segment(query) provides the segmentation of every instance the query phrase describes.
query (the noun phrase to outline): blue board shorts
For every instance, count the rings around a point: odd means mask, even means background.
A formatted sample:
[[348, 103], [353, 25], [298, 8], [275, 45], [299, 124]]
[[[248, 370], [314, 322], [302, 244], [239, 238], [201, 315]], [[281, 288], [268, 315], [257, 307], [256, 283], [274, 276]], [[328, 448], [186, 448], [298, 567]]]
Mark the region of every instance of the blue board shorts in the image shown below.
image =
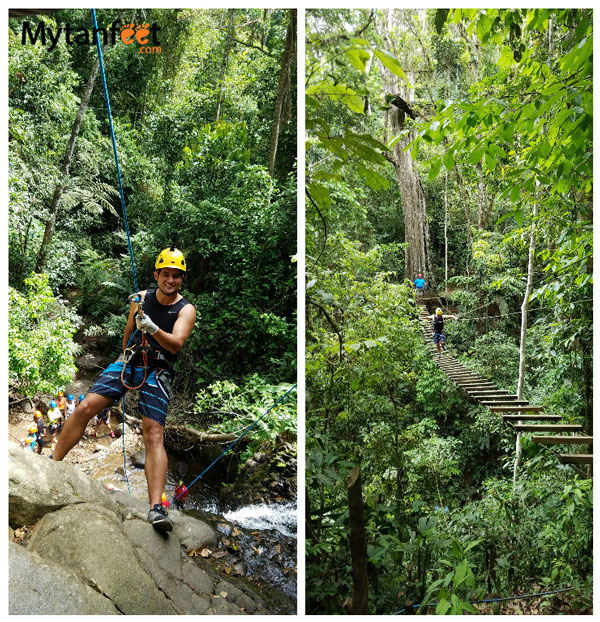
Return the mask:
[[[171, 397], [171, 391], [172, 371], [160, 368], [153, 368], [149, 373], [143, 385], [138, 389], [139, 399], [138, 407], [143, 416], [153, 420], [164, 426], [168, 407]], [[89, 390], [90, 393], [94, 393], [115, 400], [120, 399], [128, 390], [121, 381], [121, 374], [123, 367], [123, 363], [118, 361], [109, 365], [101, 374]], [[124, 375], [124, 382], [130, 386], [137, 386], [142, 382], [144, 375], [144, 368], [128, 365]]]
[[444, 343], [446, 342], [446, 338], [444, 332], [440, 333], [434, 332], [433, 335], [433, 341], [435, 344], [440, 343]]

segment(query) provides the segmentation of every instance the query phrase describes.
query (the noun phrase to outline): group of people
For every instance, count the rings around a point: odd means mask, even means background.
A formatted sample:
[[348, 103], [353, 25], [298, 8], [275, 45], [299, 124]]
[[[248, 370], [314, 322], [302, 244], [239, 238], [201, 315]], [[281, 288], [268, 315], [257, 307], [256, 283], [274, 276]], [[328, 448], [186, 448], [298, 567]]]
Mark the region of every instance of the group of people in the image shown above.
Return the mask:
[[[47, 413], [48, 430], [51, 436], [51, 451], [55, 448], [58, 435], [62, 429], [63, 425], [76, 408], [75, 397], [71, 394], [65, 395], [64, 391], [59, 391], [56, 397], [50, 403]], [[37, 454], [41, 454], [44, 446], [44, 438], [46, 429], [43, 412], [38, 407], [34, 414], [33, 421], [27, 429], [27, 434], [23, 444], [25, 448]], [[104, 425], [109, 429], [111, 439], [116, 437], [110, 425], [110, 408], [105, 408], [96, 415], [94, 430], [91, 437], [97, 438], [97, 430], [99, 426]], [[187, 488], [180, 479], [174, 493], [174, 506], [182, 511], [189, 493]], [[170, 504], [164, 491], [161, 497], [161, 505], [165, 508], [169, 508]], [[77, 402], [81, 404], [85, 398], [85, 394], [81, 394]]]
[[[71, 393], [65, 396], [65, 392], [61, 390], [54, 399], [52, 399], [48, 408], [46, 416], [50, 436], [51, 450], [56, 446], [57, 440], [64, 423], [68, 418], [76, 409], [75, 397]], [[46, 428], [44, 421], [44, 415], [39, 406], [34, 413], [33, 422], [29, 425], [24, 443], [26, 448], [36, 453], [41, 454], [44, 446], [44, 440]], [[79, 395], [79, 404], [84, 400], [85, 394]]]
[[[438, 352], [438, 358], [442, 356], [442, 352], [446, 350], [446, 337], [444, 331], [444, 320], [448, 320], [452, 319], [456, 320], [458, 316], [450, 314], [444, 315], [441, 308], [437, 307], [435, 314], [426, 317], [432, 321], [432, 326], [433, 332], [432, 337]], [[427, 285], [426, 281], [423, 277], [422, 273], [419, 272], [414, 282], [417, 298], [423, 297], [425, 289]]]

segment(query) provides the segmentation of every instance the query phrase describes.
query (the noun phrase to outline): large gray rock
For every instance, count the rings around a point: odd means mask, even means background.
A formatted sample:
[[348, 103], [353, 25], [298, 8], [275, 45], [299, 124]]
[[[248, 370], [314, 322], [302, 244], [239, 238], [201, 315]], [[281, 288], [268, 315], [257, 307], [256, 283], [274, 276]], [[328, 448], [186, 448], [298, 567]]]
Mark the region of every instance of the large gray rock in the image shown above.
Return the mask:
[[137, 468], [144, 468], [145, 466], [146, 453], [145, 450], [140, 450], [131, 455], [130, 457], [132, 465]]
[[187, 516], [175, 510], [171, 510], [168, 514], [173, 516], [174, 524], [173, 533], [180, 541], [187, 551], [193, 550], [205, 545], [209, 547], [216, 547], [217, 539], [216, 534], [214, 530], [206, 524], [196, 519]]
[[71, 504], [84, 503], [97, 503], [113, 511], [117, 509], [105, 487], [99, 482], [87, 476], [68, 463], [54, 462], [44, 456], [24, 451], [18, 445], [10, 444], [9, 449], [8, 478], [9, 490], [9, 523], [14, 528], [32, 523], [46, 514]]
[[76, 575], [56, 563], [47, 560], [17, 544], [9, 542], [9, 615], [65, 615], [72, 614], [91, 615], [96, 614], [103, 615], [118, 614], [119, 612], [107, 598], [78, 579]]
[[[174, 510], [170, 511], [176, 525], [170, 535], [157, 531], [147, 522], [148, 503], [118, 491], [111, 492], [69, 463], [58, 463], [25, 451], [13, 444], [9, 449], [9, 516], [12, 527], [35, 524], [26, 548], [11, 541], [9, 595], [10, 614], [119, 614], [138, 615], [158, 614], [229, 615], [268, 613], [260, 592], [231, 577], [225, 582], [222, 575], [202, 558], [190, 559], [183, 549], [214, 548], [217, 542], [215, 530], [200, 521]], [[9, 539], [15, 536], [9, 526]]]
[[[100, 506], [86, 503], [70, 506], [45, 516], [34, 528], [28, 548], [46, 559], [71, 568], [86, 582], [108, 597], [122, 613], [133, 615], [156, 614], [173, 614], [177, 612], [161, 591], [157, 590], [154, 582], [141, 566], [131, 544], [123, 532], [120, 519], [115, 513]], [[155, 543], [161, 536], [146, 522], [147, 537]]]
[[91, 354], [92, 353], [86, 353], [74, 361], [76, 365], [80, 370], [94, 372], [98, 372], [103, 369], [106, 365], [106, 359], [103, 357]]

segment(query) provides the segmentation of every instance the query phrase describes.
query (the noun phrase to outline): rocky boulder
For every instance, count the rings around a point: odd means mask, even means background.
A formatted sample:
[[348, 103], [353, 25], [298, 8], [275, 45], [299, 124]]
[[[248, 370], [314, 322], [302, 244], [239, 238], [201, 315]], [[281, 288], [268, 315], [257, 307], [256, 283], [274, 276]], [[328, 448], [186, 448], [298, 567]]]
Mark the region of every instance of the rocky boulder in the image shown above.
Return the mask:
[[78, 471], [74, 465], [55, 462], [23, 450], [17, 444], [9, 444], [9, 539], [15, 538], [13, 529], [29, 534], [20, 544], [10, 543], [9, 570], [9, 613], [25, 615], [44, 614], [112, 614], [145, 615], [155, 614], [226, 615], [288, 613], [274, 605], [270, 611], [264, 603], [273, 601], [251, 582], [224, 575], [195, 554], [217, 544], [216, 532], [203, 522], [174, 510], [170, 511], [176, 527], [168, 534], [156, 531], [146, 520], [148, 504], [119, 491], [110, 492], [100, 483]]

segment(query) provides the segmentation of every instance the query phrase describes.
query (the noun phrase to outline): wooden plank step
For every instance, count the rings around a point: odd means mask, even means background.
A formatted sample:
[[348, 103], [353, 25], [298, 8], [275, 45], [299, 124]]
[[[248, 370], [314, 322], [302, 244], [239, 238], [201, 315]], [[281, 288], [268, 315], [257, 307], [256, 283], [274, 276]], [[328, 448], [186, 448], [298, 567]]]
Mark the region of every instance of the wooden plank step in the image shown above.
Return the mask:
[[470, 379], [479, 380], [483, 382], [487, 382], [486, 379], [476, 374], [466, 372], [458, 371], [454, 371], [444, 370], [444, 373], [449, 376], [454, 377], [458, 379], [465, 379], [469, 380]]
[[489, 389], [494, 389], [495, 385], [491, 383], [481, 383], [469, 381], [455, 381], [457, 385], [464, 389], [465, 391], [472, 390], [477, 390], [482, 388]]
[[493, 395], [502, 395], [500, 394], [507, 395], [509, 391], [497, 389], [489, 389], [491, 390], [467, 391], [470, 393], [477, 393], [483, 396], [488, 395], [486, 394]]
[[508, 400], [505, 402], [501, 401], [495, 402], [481, 401], [480, 399], [479, 403], [483, 406], [512, 406], [513, 404], [516, 406], [527, 406], [527, 400]]
[[583, 431], [583, 427], [581, 425], [573, 424], [559, 424], [555, 425], [535, 424], [514, 424], [514, 430], [521, 432], [579, 432]]
[[565, 463], [580, 464], [593, 464], [593, 454], [559, 454], [559, 458], [561, 462]]
[[543, 411], [544, 407], [542, 406], [516, 406], [512, 407], [508, 406], [493, 406], [488, 409], [492, 412], [538, 412]]
[[480, 401], [482, 400], [499, 401], [510, 399], [516, 399], [517, 395], [497, 394], [484, 394], [486, 395], [471, 394], [470, 397]]
[[519, 415], [502, 415], [503, 420], [509, 422], [516, 422], [520, 420], [545, 421], [560, 421], [562, 417], [558, 415], [544, 414], [528, 414], [524, 413]]
[[593, 436], [571, 436], [567, 437], [561, 436], [534, 436], [530, 439], [536, 443], [552, 445], [561, 444], [570, 444], [593, 445]]

